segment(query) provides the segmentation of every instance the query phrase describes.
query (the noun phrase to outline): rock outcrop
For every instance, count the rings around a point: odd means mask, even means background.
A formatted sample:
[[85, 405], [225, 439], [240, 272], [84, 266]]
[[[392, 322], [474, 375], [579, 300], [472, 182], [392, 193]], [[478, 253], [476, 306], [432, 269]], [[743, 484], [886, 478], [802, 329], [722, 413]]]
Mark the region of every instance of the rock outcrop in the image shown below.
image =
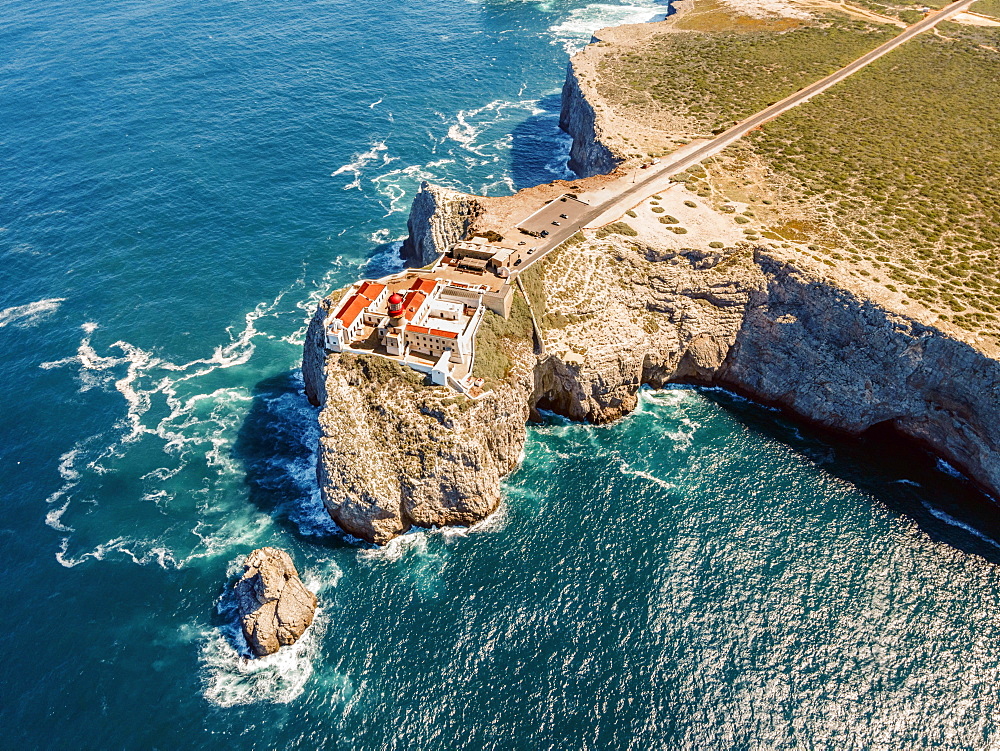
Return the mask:
[[473, 401], [447, 388], [425, 385], [423, 376], [393, 362], [372, 356], [328, 354], [321, 367], [304, 373], [311, 393], [321, 393], [324, 406], [319, 415], [321, 431], [317, 472], [324, 505], [338, 525], [353, 536], [380, 545], [413, 527], [469, 526], [493, 513], [501, 501], [501, 480], [515, 468], [524, 445], [533, 381], [528, 363], [529, 348], [516, 375], [483, 400]]
[[424, 181], [414, 199], [408, 221], [408, 236], [401, 250], [402, 259], [411, 267], [422, 267], [432, 262], [443, 253], [454, 243], [464, 238], [469, 228], [482, 213], [482, 208], [476, 197], [433, 185]]
[[754, 397], [781, 406], [820, 425], [855, 435], [884, 422], [922, 443], [971, 476], [990, 493], [1000, 498], [1000, 362], [962, 341], [904, 315], [892, 311], [772, 252], [757, 250], [756, 261], [764, 276], [764, 286], [753, 292], [739, 332], [726, 359], [715, 375], [716, 380]]
[[322, 350], [322, 308], [307, 336], [304, 373], [311, 400], [322, 407], [318, 474], [324, 501], [333, 518], [349, 533], [380, 545], [413, 526], [468, 525], [486, 517], [499, 504], [501, 479], [515, 467], [525, 439], [525, 421], [534, 409], [548, 409], [574, 419], [605, 424], [634, 410], [640, 386], [683, 382], [723, 386], [786, 409], [824, 427], [855, 435], [883, 422], [920, 441], [977, 481], [986, 491], [1000, 495], [1000, 363], [960, 340], [888, 309], [826, 276], [818, 263], [806, 268], [793, 252], [745, 245], [710, 254], [692, 249], [665, 251], [622, 236], [591, 238], [541, 266], [550, 299], [536, 303], [551, 315], [573, 314], [569, 319], [543, 328], [548, 355], [535, 358], [528, 340], [521, 343], [514, 375], [477, 403], [422, 384], [417, 376], [384, 360], [329, 354]]
[[238, 608], [242, 630], [251, 649], [257, 657], [272, 654], [281, 647], [295, 643], [313, 621], [318, 599], [301, 581], [289, 555], [280, 549], [265, 547], [253, 551], [245, 562], [243, 575], [235, 586]]

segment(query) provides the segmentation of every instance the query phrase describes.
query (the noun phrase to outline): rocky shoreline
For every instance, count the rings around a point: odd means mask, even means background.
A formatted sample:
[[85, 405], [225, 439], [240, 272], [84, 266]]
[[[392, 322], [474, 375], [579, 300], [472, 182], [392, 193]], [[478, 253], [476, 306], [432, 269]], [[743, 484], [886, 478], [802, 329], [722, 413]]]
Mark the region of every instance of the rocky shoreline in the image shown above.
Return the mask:
[[[491, 514], [501, 502], [501, 480], [516, 467], [526, 438], [526, 421], [540, 407], [574, 419], [606, 424], [634, 410], [640, 387], [682, 382], [723, 387], [784, 409], [819, 426], [853, 435], [886, 424], [935, 452], [993, 496], [1000, 496], [1000, 362], [966, 342], [897, 311], [796, 252], [742, 243], [721, 249], [664, 247], [649, 237], [589, 234], [539, 270], [546, 288], [573, 289], [597, 282], [596, 303], [573, 301], [569, 316], [565, 300], [532, 301], [545, 329], [546, 355], [536, 355], [531, 340], [503, 342], [512, 365], [508, 376], [477, 402], [425, 384], [404, 369], [372, 358], [327, 353], [323, 345], [323, 321], [333, 301], [324, 299], [309, 327], [302, 370], [310, 402], [319, 407], [321, 433], [317, 471], [325, 506], [345, 532], [381, 545], [411, 528], [472, 524]], [[425, 265], [471, 230], [496, 200], [424, 185], [413, 203], [404, 255], [410, 265]], [[562, 126], [573, 136], [572, 167], [583, 176], [607, 173], [625, 158], [601, 142], [602, 126], [571, 63], [563, 93]]]

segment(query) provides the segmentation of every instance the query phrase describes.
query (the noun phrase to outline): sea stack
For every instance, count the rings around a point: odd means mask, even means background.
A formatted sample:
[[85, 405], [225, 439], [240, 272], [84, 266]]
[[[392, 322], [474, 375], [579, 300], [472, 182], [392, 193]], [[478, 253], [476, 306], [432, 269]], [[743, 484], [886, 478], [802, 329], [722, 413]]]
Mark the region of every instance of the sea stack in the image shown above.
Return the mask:
[[318, 599], [301, 581], [291, 558], [285, 551], [270, 546], [252, 551], [245, 561], [243, 575], [235, 586], [242, 630], [250, 647], [256, 656], [260, 657], [275, 653], [282, 646], [294, 644], [312, 623]]

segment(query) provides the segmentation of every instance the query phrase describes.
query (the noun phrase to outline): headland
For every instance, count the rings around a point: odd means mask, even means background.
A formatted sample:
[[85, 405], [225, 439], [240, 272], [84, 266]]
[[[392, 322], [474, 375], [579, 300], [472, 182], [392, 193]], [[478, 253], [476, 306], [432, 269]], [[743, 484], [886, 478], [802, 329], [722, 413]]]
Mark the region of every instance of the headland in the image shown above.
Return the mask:
[[[561, 125], [573, 138], [570, 166], [582, 177], [535, 187], [508, 197], [471, 196], [425, 184], [413, 203], [403, 255], [412, 269], [380, 280], [364, 280], [321, 301], [306, 338], [303, 369], [309, 399], [320, 408], [319, 480], [325, 506], [343, 530], [380, 545], [411, 528], [474, 524], [492, 513], [501, 501], [501, 482], [520, 460], [528, 418], [542, 409], [598, 424], [618, 419], [635, 408], [639, 388], [682, 382], [724, 387], [779, 407], [823, 427], [854, 435], [886, 425], [926, 446], [991, 494], [1000, 495], [1000, 383], [997, 264], [1000, 205], [984, 183], [998, 162], [997, 101], [988, 94], [1000, 79], [1000, 36], [988, 26], [959, 25], [903, 6], [893, 12], [816, 2], [754, 9], [710, 0], [682, 4], [681, 12], [663, 22], [603, 30], [571, 61], [563, 93]], [[810, 87], [897, 38], [910, 23], [925, 28], [816, 95], [799, 96]], [[698, 150], [745, 122], [740, 135], [706, 156]], [[801, 98], [778, 116], [751, 120], [775, 103]], [[941, 91], [948, 81], [983, 94], [982, 99]], [[968, 2], [945, 12], [966, 13]]]

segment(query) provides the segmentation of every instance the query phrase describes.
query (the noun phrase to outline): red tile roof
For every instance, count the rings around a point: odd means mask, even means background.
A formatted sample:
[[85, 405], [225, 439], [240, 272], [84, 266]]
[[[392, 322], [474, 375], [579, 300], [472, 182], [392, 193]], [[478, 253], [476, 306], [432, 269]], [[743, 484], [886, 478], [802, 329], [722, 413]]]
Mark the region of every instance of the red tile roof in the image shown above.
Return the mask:
[[407, 325], [407, 331], [409, 332], [421, 334], [428, 334], [442, 338], [456, 339], [458, 334], [451, 332], [436, 329], [428, 329], [427, 327], [414, 325]]
[[356, 294], [348, 299], [336, 316], [343, 324], [348, 329], [355, 321], [361, 313], [371, 302], [367, 297]]
[[426, 299], [426, 294], [420, 291], [411, 291], [404, 297], [404, 317], [408, 320], [412, 320]]
[[369, 281], [365, 281], [354, 295], [349, 297], [335, 317], [341, 321], [345, 327], [349, 327], [353, 324], [364, 309], [374, 302], [386, 287], [384, 284]]
[[359, 289], [357, 294], [361, 295], [373, 301], [386, 289], [386, 285], [377, 282], [365, 281]]
[[433, 291], [437, 283], [434, 279], [419, 278], [411, 285], [410, 289], [422, 292], [428, 294]]

